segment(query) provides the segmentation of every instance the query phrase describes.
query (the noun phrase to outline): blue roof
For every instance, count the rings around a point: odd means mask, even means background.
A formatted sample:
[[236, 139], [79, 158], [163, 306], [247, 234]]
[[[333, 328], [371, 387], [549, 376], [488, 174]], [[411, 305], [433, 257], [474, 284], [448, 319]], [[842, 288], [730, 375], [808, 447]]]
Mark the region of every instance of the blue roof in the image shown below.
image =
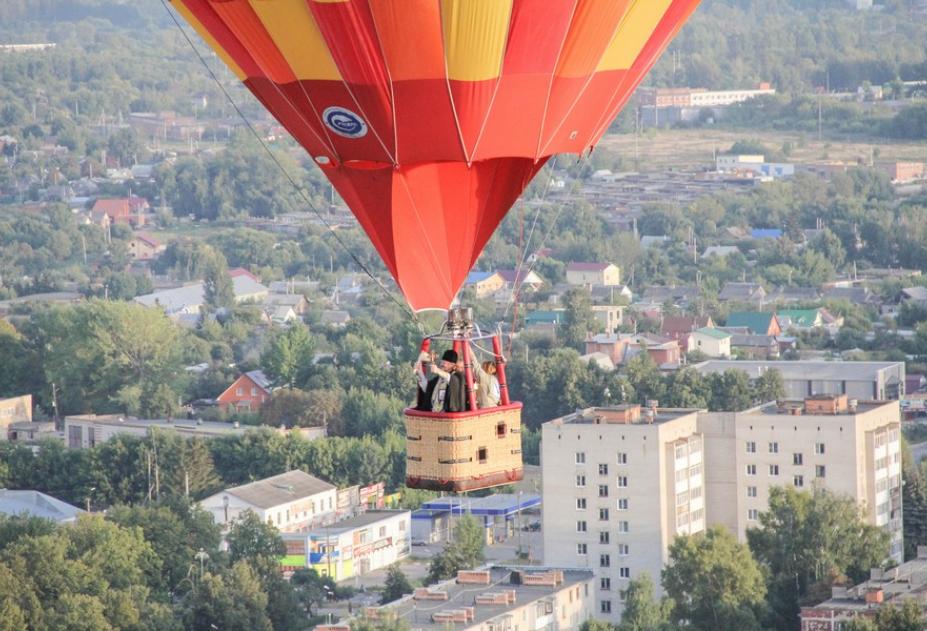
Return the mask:
[[778, 239], [782, 237], [783, 233], [782, 229], [753, 229], [751, 232], [751, 237], [754, 239]]
[[421, 510], [444, 512], [451, 511], [455, 514], [470, 514], [484, 516], [506, 516], [514, 514], [521, 510], [541, 506], [541, 496], [531, 494], [521, 494], [519, 503], [519, 496], [511, 494], [497, 494], [479, 498], [442, 497], [422, 504]]
[[473, 271], [468, 274], [465, 283], [466, 285], [477, 283], [483, 281], [492, 276], [494, 272]]

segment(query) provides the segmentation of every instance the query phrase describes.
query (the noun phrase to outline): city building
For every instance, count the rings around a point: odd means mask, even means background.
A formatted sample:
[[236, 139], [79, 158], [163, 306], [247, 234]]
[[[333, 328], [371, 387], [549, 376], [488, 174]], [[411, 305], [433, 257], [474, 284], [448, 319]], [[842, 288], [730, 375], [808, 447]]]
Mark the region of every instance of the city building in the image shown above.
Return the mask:
[[705, 444], [705, 490], [709, 525], [722, 525], [746, 542], [746, 529], [758, 526], [758, 515], [767, 508], [770, 487], [791, 486], [803, 490], [825, 489], [854, 499], [864, 512], [864, 516], [869, 523], [886, 529], [891, 537], [891, 555], [897, 562], [902, 560], [900, 409], [898, 402], [862, 402], [839, 394], [812, 396], [796, 402], [772, 403], [739, 412], [699, 412], [698, 427]]
[[668, 547], [676, 535], [703, 532], [706, 522], [703, 476], [703, 444], [698, 429], [698, 410], [659, 409], [655, 404], [644, 410], [638, 405], [585, 409], [545, 423], [542, 427], [542, 483], [544, 502], [542, 509], [544, 564], [555, 566], [590, 568], [594, 573], [595, 617], [617, 623], [623, 609], [622, 592], [631, 580], [644, 572], [657, 579], [657, 596], [661, 595], [658, 578], [668, 555]]
[[335, 520], [338, 494], [335, 486], [299, 470], [294, 470], [247, 484], [227, 489], [199, 501], [200, 506], [212, 515], [216, 523], [226, 527], [247, 511], [253, 511], [261, 520], [273, 525], [282, 532], [296, 532], [320, 525], [329, 524]]
[[[258, 431], [256, 427], [226, 422], [214, 422], [185, 419], [141, 419], [114, 414], [106, 415], [87, 414], [66, 416], [64, 420], [64, 438], [69, 448], [92, 448], [118, 435], [126, 435], [145, 437], [156, 431], [173, 432], [185, 438], [215, 438], [225, 436], [241, 436], [250, 431]], [[287, 434], [294, 433], [307, 440], [326, 437], [325, 427], [298, 428], [287, 429], [281, 428], [273, 429], [264, 427], [262, 431], [269, 430]]]
[[84, 511], [80, 509], [48, 495], [34, 490], [16, 490], [0, 489], [0, 514], [10, 516], [23, 516], [47, 519], [59, 524], [74, 522]]
[[[158, 307], [164, 310], [169, 316], [192, 315], [199, 315], [205, 302], [205, 283], [201, 281], [170, 289], [161, 290], [134, 298], [135, 302], [148, 307]], [[246, 272], [242, 273], [237, 270], [230, 270], [236, 303], [252, 302], [261, 303], [266, 299], [269, 293], [269, 289], [258, 281], [254, 276]]]
[[588, 338], [585, 342], [585, 354], [603, 353], [608, 356], [616, 366], [625, 363], [638, 354], [647, 353], [655, 364], [662, 369], [671, 370], [679, 367], [681, 360], [681, 351], [679, 342], [651, 334], [598, 334]]
[[280, 560], [283, 571], [288, 572], [303, 568], [313, 569], [323, 576], [331, 576], [334, 580], [339, 581], [362, 575], [386, 567], [407, 556], [411, 549], [411, 513], [406, 510], [372, 510], [347, 519], [321, 526], [281, 534], [287, 549], [286, 556]]
[[[414, 631], [446, 631], [450, 628], [456, 631], [577, 631], [585, 621], [595, 618], [593, 573], [586, 569], [562, 569], [542, 567], [511, 567], [493, 566], [470, 571], [460, 570], [456, 578], [416, 590], [413, 594], [383, 606], [365, 609], [367, 619], [396, 619], [406, 624]], [[349, 623], [324, 627], [324, 631], [350, 631]]]
[[224, 391], [217, 398], [217, 406], [229, 412], [257, 412], [265, 401], [270, 398], [272, 389], [271, 382], [262, 370], [254, 370], [241, 375]]
[[572, 262], [567, 264], [566, 273], [566, 281], [569, 285], [591, 287], [601, 286], [610, 287], [621, 285], [621, 277], [620, 270], [615, 264], [594, 262], [589, 263], [581, 262]]
[[33, 419], [33, 415], [32, 394], [26, 394], [21, 396], [3, 399], [0, 399], [0, 441], [8, 440], [8, 433], [12, 424], [19, 423], [30, 423]]
[[831, 598], [814, 606], [801, 608], [801, 631], [842, 631], [847, 623], [856, 618], [873, 618], [882, 607], [889, 605], [900, 607], [908, 600], [914, 600], [923, 610], [927, 604], [927, 546], [917, 546], [917, 557], [894, 568], [885, 570], [878, 568], [871, 569], [869, 580], [854, 586], [833, 586]]
[[785, 398], [789, 400], [802, 400], [807, 397], [819, 394], [843, 394], [859, 400], [895, 400], [903, 396], [905, 381], [905, 362], [789, 361], [756, 361], [710, 360], [692, 366], [703, 375], [723, 372], [729, 369], [743, 370], [752, 379], [756, 379], [770, 369], [775, 369], [782, 375], [785, 391]]

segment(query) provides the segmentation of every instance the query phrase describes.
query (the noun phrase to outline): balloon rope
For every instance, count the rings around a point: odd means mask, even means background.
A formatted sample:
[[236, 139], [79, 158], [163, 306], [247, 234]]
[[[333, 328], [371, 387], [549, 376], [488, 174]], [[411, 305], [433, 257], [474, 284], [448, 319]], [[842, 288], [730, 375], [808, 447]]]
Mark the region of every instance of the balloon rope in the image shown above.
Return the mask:
[[338, 244], [367, 276], [376, 283], [386, 296], [410, 316], [414, 323], [423, 331], [423, 326], [416, 313], [394, 295], [369, 269], [347, 245], [338, 233], [286, 169], [267, 144], [218, 78], [168, 5], [167, 0], [161, 0], [162, 4], [174, 23], [222, 93], [276, 166], [293, 187], [301, 198], [333, 237]]

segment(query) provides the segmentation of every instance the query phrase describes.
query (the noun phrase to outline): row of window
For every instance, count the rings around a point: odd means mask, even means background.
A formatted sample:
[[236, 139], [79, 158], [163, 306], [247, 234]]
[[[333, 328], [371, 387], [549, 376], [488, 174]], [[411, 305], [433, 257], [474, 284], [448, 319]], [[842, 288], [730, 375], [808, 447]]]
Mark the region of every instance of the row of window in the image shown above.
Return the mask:
[[[826, 467], [823, 465], [815, 465], [815, 478], [826, 478]], [[753, 464], [749, 464], [745, 466], [745, 474], [752, 477], [757, 475], [757, 465]], [[774, 477], [779, 475], [779, 465], [775, 464], [768, 465], [768, 475]], [[794, 480], [800, 480], [804, 477], [801, 475], [795, 475]], [[801, 486], [803, 485], [796, 482], [794, 486]]]
[[[618, 452], [616, 456], [616, 464], [621, 465], [627, 465], [628, 462], [627, 457], [627, 453], [622, 452]], [[585, 452], [575, 452], [575, 463], [579, 465], [586, 464], [586, 456]], [[608, 475], [608, 464], [600, 463], [599, 466], [599, 475]]]
[[[757, 446], [755, 441], [746, 441], [745, 445], [747, 453], [757, 453]], [[824, 455], [826, 451], [825, 443], [815, 443], [814, 452], [817, 455]], [[779, 453], [779, 443], [774, 441], [768, 443], [768, 453], [774, 454]], [[793, 458], [796, 458], [800, 461], [802, 455], [798, 453], [793, 454]], [[795, 464], [801, 464], [799, 461]]]
[[[575, 486], [578, 488], [584, 488], [586, 485], [586, 476], [583, 474], [577, 474], [575, 480]], [[616, 481], [617, 488], [628, 488], [628, 476], [617, 476]], [[608, 497], [608, 485], [598, 485], [600, 497]]]

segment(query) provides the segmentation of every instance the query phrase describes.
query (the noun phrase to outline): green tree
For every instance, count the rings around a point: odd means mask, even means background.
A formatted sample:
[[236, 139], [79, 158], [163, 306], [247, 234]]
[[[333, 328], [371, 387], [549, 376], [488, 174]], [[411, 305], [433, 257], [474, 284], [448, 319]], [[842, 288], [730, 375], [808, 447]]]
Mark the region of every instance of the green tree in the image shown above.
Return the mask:
[[565, 310], [563, 323], [558, 330], [558, 334], [564, 345], [584, 352], [584, 343], [588, 333], [598, 333], [601, 327], [593, 312], [590, 292], [584, 288], [575, 288], [567, 291], [563, 296], [563, 302]]
[[314, 611], [323, 604], [336, 589], [336, 585], [332, 577], [319, 575], [314, 569], [301, 569], [295, 571], [290, 581], [295, 591], [297, 601], [309, 618], [315, 616]]
[[670, 601], [659, 602], [654, 599], [654, 585], [649, 575], [645, 571], [630, 581], [624, 593], [624, 608], [622, 614], [621, 623], [617, 626], [617, 631], [661, 631], [669, 629], [669, 615], [673, 605]]
[[754, 392], [753, 397], [756, 402], [760, 403], [764, 403], [772, 401], [779, 401], [785, 399], [785, 388], [781, 373], [775, 369], [765, 371], [759, 378], [758, 376], [753, 385]]
[[341, 398], [338, 392], [314, 390], [308, 392], [294, 388], [275, 390], [270, 399], [264, 402], [259, 410], [259, 416], [262, 423], [274, 427], [285, 425], [289, 427], [324, 427], [341, 412]]
[[399, 567], [398, 563], [394, 563], [388, 568], [380, 603], [386, 604], [398, 599], [407, 594], [412, 593], [413, 587], [406, 576]]
[[280, 384], [292, 388], [297, 383], [304, 383], [312, 369], [314, 342], [307, 327], [297, 324], [276, 335], [261, 358], [262, 365], [269, 376]]
[[230, 569], [222, 574], [206, 573], [197, 584], [197, 588], [189, 592], [184, 602], [184, 628], [196, 631], [210, 631], [214, 629], [220, 629], [232, 631], [273, 631], [273, 627], [267, 615], [268, 596], [263, 590], [259, 576], [247, 561], [242, 560], [233, 564]]
[[747, 530], [749, 546], [757, 560], [766, 568], [772, 618], [777, 629], [797, 628], [800, 602], [815, 586], [829, 587], [835, 577], [846, 576], [857, 582], [867, 576], [869, 569], [880, 565], [888, 556], [888, 534], [883, 530], [864, 521], [859, 508], [852, 499], [838, 496], [825, 490], [816, 490], [812, 493], [800, 491], [790, 487], [775, 487], [770, 490], [768, 509], [759, 515], [759, 528]]
[[209, 312], [216, 312], [220, 310], [230, 310], [235, 306], [236, 302], [233, 282], [224, 256], [220, 252], [213, 250], [212, 254], [205, 266], [204, 273], [204, 303]]
[[710, 405], [711, 411], [741, 411], [752, 406], [753, 402], [753, 390], [746, 372], [735, 369], [729, 369], [721, 373], [712, 374], [709, 378], [712, 394]]
[[480, 564], [485, 560], [484, 551], [486, 539], [486, 532], [477, 519], [470, 515], [465, 515], [460, 517], [454, 527], [451, 540], [446, 543], [442, 552], [432, 557], [426, 582], [433, 583], [455, 576], [459, 569], [472, 569]]
[[275, 564], [278, 558], [286, 554], [286, 547], [277, 530], [273, 525], [263, 522], [254, 511], [245, 511], [243, 515], [234, 522], [229, 531], [227, 538], [229, 556], [232, 562], [244, 560], [257, 564], [268, 562]]
[[662, 572], [662, 582], [666, 593], [673, 601], [671, 616], [673, 622], [694, 630], [739, 629], [759, 629], [765, 606], [766, 589], [762, 572], [746, 546], [738, 543], [732, 534], [720, 527], [714, 527], [702, 534], [676, 537], [669, 549], [669, 564]]

